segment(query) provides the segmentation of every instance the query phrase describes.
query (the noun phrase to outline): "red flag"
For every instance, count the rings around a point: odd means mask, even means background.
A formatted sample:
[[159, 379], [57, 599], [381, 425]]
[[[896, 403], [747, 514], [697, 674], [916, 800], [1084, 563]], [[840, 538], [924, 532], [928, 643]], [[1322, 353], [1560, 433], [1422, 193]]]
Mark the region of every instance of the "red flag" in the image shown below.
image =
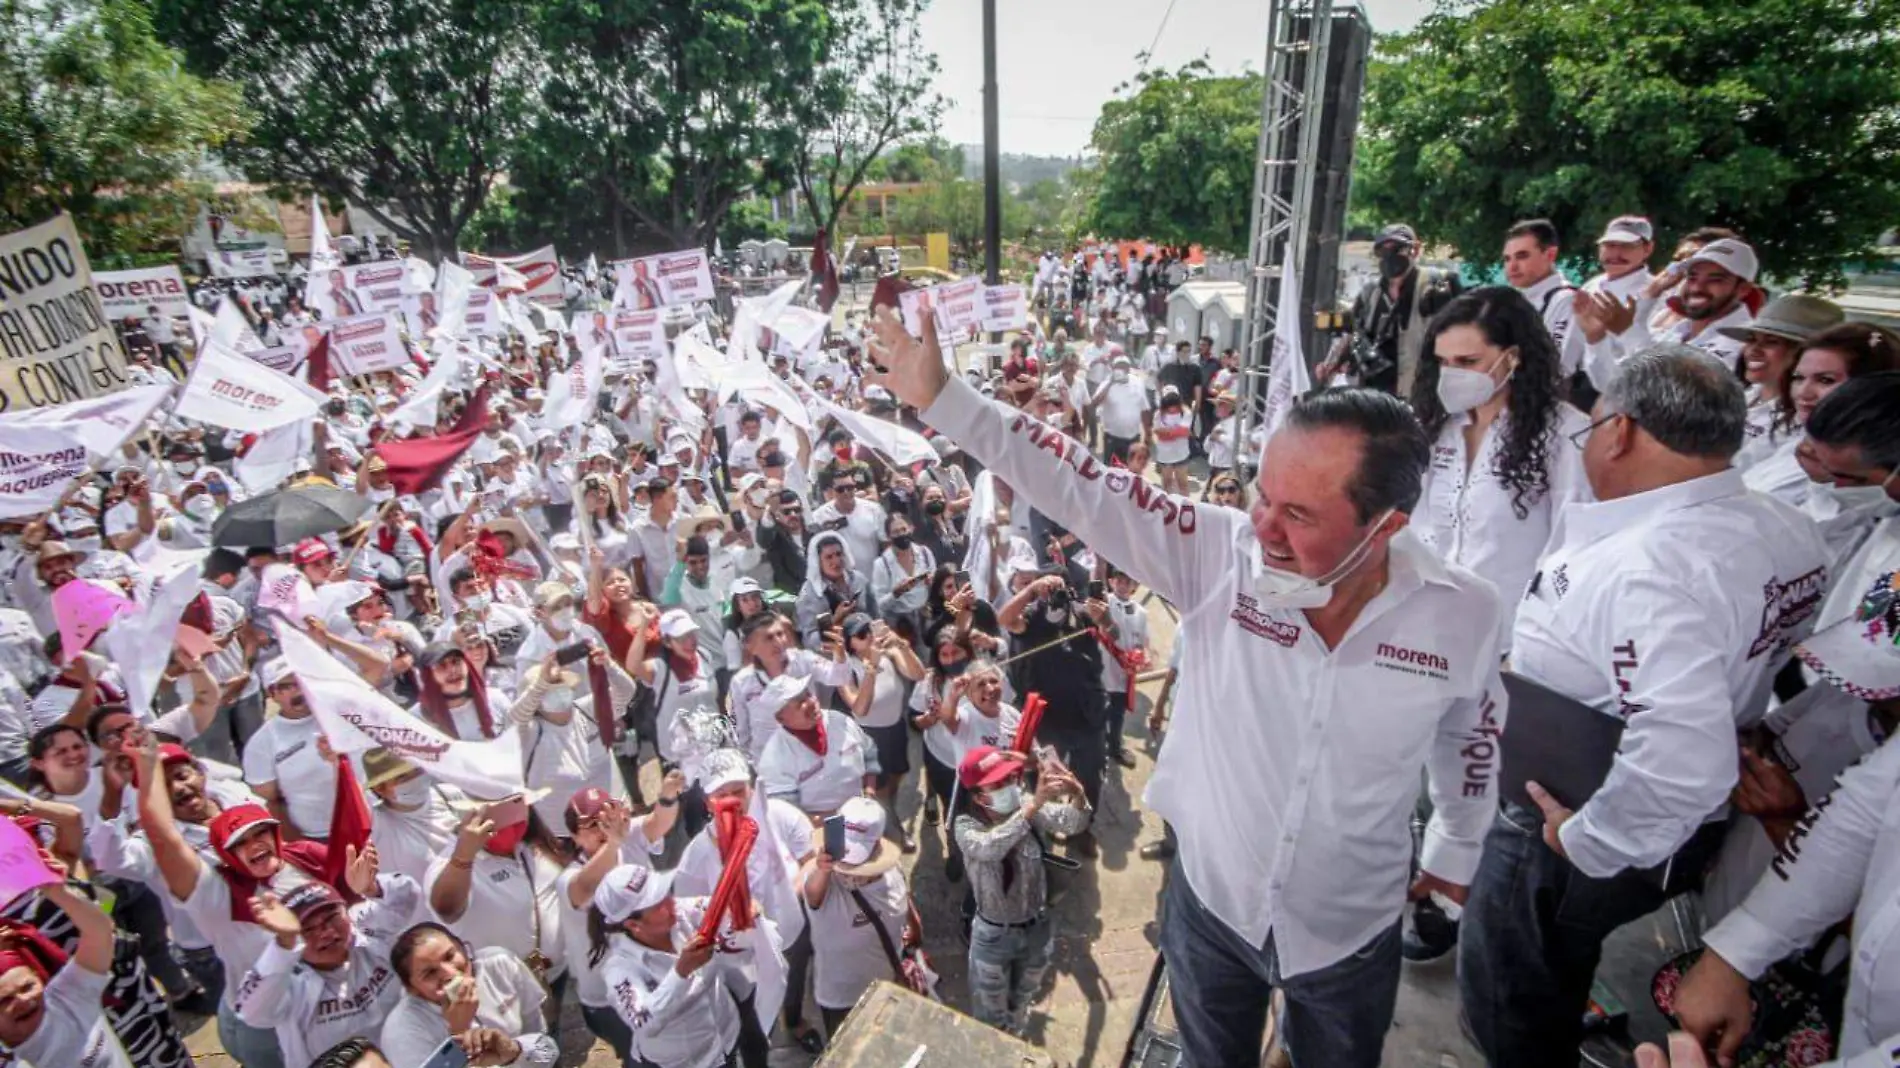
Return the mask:
[[337, 754], [336, 759], [336, 790], [323, 873], [324, 880], [340, 890], [347, 887], [345, 871], [351, 846], [360, 854], [370, 843], [373, 820], [364, 792], [358, 784], [351, 759], [346, 754]]
[[459, 456], [471, 446], [489, 421], [487, 406], [488, 387], [484, 384], [472, 397], [454, 428], [442, 435], [399, 441], [382, 441], [371, 450], [385, 461], [387, 476], [398, 494], [419, 494], [438, 485]]
[[830, 312], [839, 295], [840, 289], [837, 267], [830, 254], [828, 234], [823, 228], [816, 233], [810, 264], [810, 270], [816, 290], [817, 301], [822, 311]]
[[326, 330], [307, 352], [304, 363], [307, 383], [316, 389], [326, 393], [336, 377], [331, 366], [329, 347], [331, 338]]

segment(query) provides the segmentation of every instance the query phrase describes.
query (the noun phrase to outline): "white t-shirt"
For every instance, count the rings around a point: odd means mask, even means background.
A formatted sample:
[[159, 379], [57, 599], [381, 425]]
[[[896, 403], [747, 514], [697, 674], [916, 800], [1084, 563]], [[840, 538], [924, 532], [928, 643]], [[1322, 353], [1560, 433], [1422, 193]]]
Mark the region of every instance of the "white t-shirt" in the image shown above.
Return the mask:
[[[893, 970], [877, 933], [849, 891], [833, 876], [822, 905], [808, 911], [812, 934], [814, 999], [821, 1008], [839, 1010], [851, 1008], [865, 989], [878, 980], [893, 980]], [[909, 914], [909, 892], [901, 869], [895, 867], [857, 891], [871, 907], [894, 945], [900, 946]]]
[[[892, 726], [900, 721], [903, 707], [903, 680], [892, 657], [884, 656], [880, 662], [870, 707], [857, 722], [864, 727], [879, 728]], [[864, 686], [868, 674], [862, 661], [853, 656], [849, 661], [855, 686]]]
[[[1185, 435], [1166, 440], [1158, 434], [1155, 438], [1153, 456], [1155, 462], [1161, 464], [1179, 464], [1187, 462], [1190, 454], [1190, 437]], [[1190, 428], [1192, 417], [1188, 409], [1184, 406], [1174, 411], [1163, 410], [1157, 413], [1153, 420], [1154, 427], [1158, 431], [1164, 428]]]
[[1138, 438], [1142, 431], [1141, 415], [1150, 408], [1145, 391], [1140, 383], [1132, 377], [1122, 382], [1110, 382], [1102, 394], [1098, 409], [1098, 418], [1104, 433], [1119, 438], [1129, 439]]
[[[960, 699], [957, 708], [957, 721], [954, 730], [945, 722], [935, 723], [923, 732], [924, 745], [931, 755], [949, 768], [955, 769], [966, 751], [979, 745], [1004, 746], [1014, 737], [1016, 726], [1020, 719], [1020, 710], [1007, 703], [999, 703], [999, 716], [993, 720], [985, 715], [966, 699]], [[926, 687], [919, 686], [913, 695], [912, 708], [920, 713], [929, 707]]]
[[[483, 848], [474, 857], [467, 903], [460, 918], [452, 922], [436, 917], [473, 947], [496, 947], [523, 961], [537, 948], [535, 914], [539, 914], [539, 950], [551, 962], [548, 978], [558, 978], [565, 966], [567, 948], [563, 926], [565, 917], [557, 891], [561, 866], [524, 842], [511, 856], [499, 857]], [[429, 866], [422, 883], [426, 901], [452, 859], [446, 853]]]
[[327, 838], [336, 796], [336, 771], [321, 755], [317, 741], [323, 734], [314, 716], [291, 719], [280, 715], [267, 720], [245, 745], [243, 756], [244, 779], [255, 789], [274, 784], [283, 799], [287, 813], [297, 828], [305, 837]]
[[[478, 1026], [496, 1029], [519, 1042], [523, 1050], [515, 1066], [553, 1065], [559, 1056], [558, 1042], [545, 1033], [544, 1003], [547, 992], [526, 965], [503, 950], [494, 947], [474, 950], [472, 962], [479, 1003], [475, 1019]], [[406, 991], [385, 1020], [378, 1043], [393, 1068], [421, 1068], [450, 1034], [440, 1007]]]
[[91, 972], [70, 961], [47, 982], [44, 992], [44, 1013], [38, 1027], [28, 1040], [12, 1051], [18, 1061], [44, 1068], [133, 1068], [106, 1019], [101, 1003], [109, 978], [108, 974]]
[[[805, 927], [804, 909], [795, 889], [795, 878], [804, 858], [814, 851], [812, 822], [797, 808], [783, 801], [764, 799], [756, 794], [752, 813], [756, 819], [762, 805], [765, 814], [759, 836], [747, 863], [748, 884], [752, 897], [766, 917], [778, 924], [783, 946], [793, 944]], [[686, 845], [676, 869], [674, 890], [680, 898], [711, 895], [724, 868], [710, 825]]]

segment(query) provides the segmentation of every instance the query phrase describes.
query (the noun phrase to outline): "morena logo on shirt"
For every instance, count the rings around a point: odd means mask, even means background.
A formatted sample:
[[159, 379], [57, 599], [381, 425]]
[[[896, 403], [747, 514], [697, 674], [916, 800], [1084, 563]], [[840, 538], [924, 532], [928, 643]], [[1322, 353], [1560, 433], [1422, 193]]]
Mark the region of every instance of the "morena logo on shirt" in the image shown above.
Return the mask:
[[1387, 643], [1380, 643], [1375, 650], [1374, 664], [1388, 669], [1449, 682], [1451, 666], [1448, 658], [1438, 653], [1398, 646]]
[[1785, 582], [1772, 578], [1764, 587], [1764, 605], [1759, 633], [1749, 650], [1749, 660], [1771, 650], [1778, 656], [1792, 643], [1787, 635], [1813, 615], [1820, 605], [1826, 589], [1827, 571], [1824, 566]]

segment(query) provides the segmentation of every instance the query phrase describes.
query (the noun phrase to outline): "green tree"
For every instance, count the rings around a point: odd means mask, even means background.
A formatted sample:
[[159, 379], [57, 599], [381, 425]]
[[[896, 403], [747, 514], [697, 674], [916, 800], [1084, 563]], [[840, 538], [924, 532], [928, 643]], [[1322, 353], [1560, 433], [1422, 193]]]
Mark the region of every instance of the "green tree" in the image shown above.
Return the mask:
[[[775, 193], [788, 187], [805, 134], [843, 106], [844, 85], [819, 76], [839, 42], [835, 0], [539, 0], [535, 35], [549, 69], [540, 84], [541, 105], [524, 149], [555, 162], [541, 173], [583, 175], [619, 253], [626, 253], [639, 234], [666, 247], [710, 247], [724, 215], [747, 192]], [[523, 190], [538, 195], [539, 187], [523, 183]]]
[[1099, 161], [1087, 225], [1099, 234], [1130, 238], [1142, 237], [1169, 244], [1200, 244], [1210, 249], [1241, 253], [1246, 251], [1263, 81], [1258, 75], [1215, 76], [1206, 62], [1197, 60], [1173, 72], [1145, 71], [1134, 79], [1132, 95], [1106, 102], [1093, 131], [1092, 144]]
[[852, 195], [887, 148], [934, 131], [946, 103], [932, 88], [938, 71], [936, 55], [925, 47], [921, 19], [929, 0], [854, 0], [839, 13], [838, 33], [828, 59], [816, 76], [825, 89], [841, 98], [841, 106], [809, 131], [798, 147], [793, 170], [795, 185], [817, 230], [835, 238], [838, 221]]
[[188, 178], [207, 152], [242, 134], [247, 124], [236, 87], [200, 79], [181, 70], [177, 54], [156, 40], [147, 10], [135, 0], [101, 0], [60, 5], [24, 0], [0, 0], [0, 133], [0, 233], [38, 223], [62, 210], [71, 212], [95, 266], [130, 265], [163, 247], [169, 259], [211, 187], [209, 182]]
[[155, 0], [162, 34], [185, 53], [195, 72], [236, 81], [259, 118], [252, 137], [226, 153], [255, 180], [314, 190], [360, 207], [429, 256], [453, 255], [467, 222], [484, 203], [522, 118], [527, 89], [538, 78], [524, 30], [528, 5], [504, 0]]
[[1813, 282], [1838, 281], [1841, 259], [1863, 251], [1900, 211], [1900, 4], [1859, 0], [1738, 0], [1712, 5], [1693, 0], [1499, 0], [1484, 7], [1444, 4], [1411, 33], [1384, 40], [1369, 71], [1354, 201], [1382, 218], [1404, 218], [1474, 261], [1495, 262], [1504, 230], [1519, 217], [1549, 216], [1574, 245], [1583, 245], [1611, 217], [1632, 211], [1650, 216], [1664, 241], [1699, 225], [1720, 224], [1742, 231], [1774, 276]]

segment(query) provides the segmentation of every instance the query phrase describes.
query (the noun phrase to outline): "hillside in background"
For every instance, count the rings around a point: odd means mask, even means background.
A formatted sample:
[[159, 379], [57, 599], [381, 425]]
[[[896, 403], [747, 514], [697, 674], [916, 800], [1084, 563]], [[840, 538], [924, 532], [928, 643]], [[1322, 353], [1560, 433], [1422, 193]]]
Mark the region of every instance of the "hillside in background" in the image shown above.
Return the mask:
[[[1081, 165], [1081, 158], [1026, 155], [1006, 152], [1000, 155], [1000, 177], [1005, 187], [1025, 188], [1039, 181], [1050, 180], [1060, 181], [1066, 173]], [[982, 180], [983, 153], [981, 144], [960, 145], [964, 160], [963, 177], [972, 180]]]

